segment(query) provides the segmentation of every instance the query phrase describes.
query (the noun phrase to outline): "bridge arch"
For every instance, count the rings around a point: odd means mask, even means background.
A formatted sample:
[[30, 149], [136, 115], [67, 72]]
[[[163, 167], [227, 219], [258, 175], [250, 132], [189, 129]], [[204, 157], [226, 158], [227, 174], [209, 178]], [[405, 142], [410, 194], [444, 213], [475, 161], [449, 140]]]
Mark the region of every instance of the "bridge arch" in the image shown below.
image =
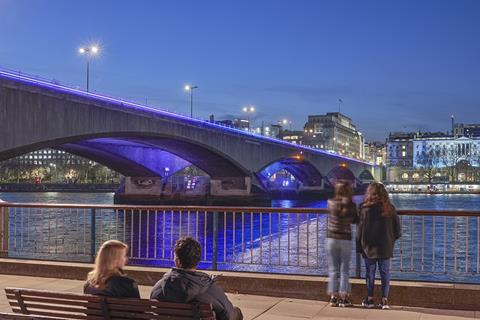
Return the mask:
[[308, 161], [299, 157], [291, 157], [287, 158], [283, 158], [270, 163], [262, 168], [259, 172], [259, 174], [264, 184], [272, 174], [284, 170], [288, 172], [292, 175], [300, 182], [305, 186], [322, 186], [322, 181], [323, 177], [321, 173]]
[[375, 179], [372, 174], [371, 171], [367, 170], [363, 170], [358, 177], [359, 180], [363, 182], [367, 182], [374, 181]]
[[[122, 174], [129, 176], [164, 176], [164, 173], [155, 161], [155, 153], [165, 155], [170, 154], [170, 160], [178, 162], [174, 170], [168, 170], [173, 173], [191, 164], [196, 166], [214, 178], [229, 177], [247, 177], [249, 172], [228, 155], [206, 145], [202, 145], [197, 142], [189, 141], [180, 137], [141, 132], [106, 132], [99, 134], [72, 136], [59, 139], [43, 141], [12, 150], [8, 150], [2, 154], [1, 158], [7, 159], [19, 155], [40, 149], [49, 148], [61, 149], [104, 165]], [[131, 148], [130, 154], [120, 152], [118, 148]]]
[[356, 178], [352, 171], [346, 166], [342, 165], [335, 167], [329, 171], [327, 175], [326, 174], [327, 179], [331, 186], [334, 186], [336, 182], [340, 180], [345, 181], [347, 181], [351, 183], [355, 186], [356, 182]]

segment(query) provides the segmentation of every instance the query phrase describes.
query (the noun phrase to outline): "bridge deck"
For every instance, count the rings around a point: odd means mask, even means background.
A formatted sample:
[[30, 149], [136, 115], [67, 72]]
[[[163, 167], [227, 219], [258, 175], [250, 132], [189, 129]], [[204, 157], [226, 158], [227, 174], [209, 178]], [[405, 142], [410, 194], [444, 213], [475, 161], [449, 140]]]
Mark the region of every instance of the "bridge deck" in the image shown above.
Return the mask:
[[[246, 319], [270, 320], [299, 319], [371, 319], [414, 319], [418, 320], [435, 319], [441, 320], [454, 319], [480, 319], [480, 311], [461, 311], [393, 306], [391, 310], [366, 310], [358, 307], [354, 308], [334, 308], [327, 306], [327, 302], [285, 298], [281, 298], [240, 294], [228, 294], [233, 303], [241, 308]], [[0, 312], [12, 312], [3, 292], [3, 288], [9, 286], [81, 293], [84, 281], [9, 275], [0, 275], [0, 284], [2, 291], [0, 295]], [[141, 297], [148, 298], [151, 287], [147, 286], [140, 286]]]

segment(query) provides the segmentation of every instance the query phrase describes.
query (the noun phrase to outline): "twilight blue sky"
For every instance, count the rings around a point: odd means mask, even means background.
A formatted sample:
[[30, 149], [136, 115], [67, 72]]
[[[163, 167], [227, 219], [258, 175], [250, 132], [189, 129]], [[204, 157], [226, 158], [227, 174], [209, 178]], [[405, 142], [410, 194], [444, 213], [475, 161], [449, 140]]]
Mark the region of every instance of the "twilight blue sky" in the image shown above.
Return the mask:
[[275, 122], [283, 118], [292, 119], [294, 128], [302, 129], [308, 114], [320, 114], [338, 110], [338, 98], [342, 99], [341, 111], [350, 117], [369, 140], [384, 140], [388, 132], [404, 130], [450, 130], [450, 115], [454, 114], [457, 122], [480, 123], [480, 1], [473, 0], [323, 1], [318, 0], [168, 1], [136, 1], [0, 0], [0, 67], [19, 70], [75, 86], [85, 87], [85, 61], [77, 53], [78, 46], [95, 42], [101, 44], [102, 54], [92, 64], [91, 89], [143, 103], [147, 97], [149, 105], [185, 113], [189, 113], [189, 96], [182, 88], [187, 82], [200, 86], [195, 92], [194, 114], [202, 118], [214, 113], [218, 120], [241, 115], [241, 107], [252, 103], [257, 109], [255, 124]]

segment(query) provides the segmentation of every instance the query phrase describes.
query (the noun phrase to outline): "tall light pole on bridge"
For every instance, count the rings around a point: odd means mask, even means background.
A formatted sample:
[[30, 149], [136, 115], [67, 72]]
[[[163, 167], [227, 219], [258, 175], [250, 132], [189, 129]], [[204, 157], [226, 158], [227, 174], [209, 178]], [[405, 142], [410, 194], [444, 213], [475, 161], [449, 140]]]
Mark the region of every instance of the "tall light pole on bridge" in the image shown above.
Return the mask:
[[253, 106], [245, 106], [247, 107], [243, 107], [242, 111], [246, 113], [247, 113], [248, 123], [248, 131], [250, 132], [251, 129], [250, 124], [250, 114], [254, 113], [255, 111], [255, 107]]
[[193, 118], [193, 90], [198, 88], [198, 86], [192, 85], [186, 85], [185, 87], [185, 91], [190, 91], [190, 117]]
[[86, 57], [87, 62], [86, 69], [86, 82], [87, 92], [89, 92], [89, 87], [90, 59], [99, 53], [99, 49], [98, 45], [92, 45], [88, 47], [80, 47], [79, 50], [79, 54], [87, 56]]
[[290, 132], [292, 129], [292, 121], [287, 119], [282, 119], [281, 122], [282, 125], [287, 125], [288, 123], [289, 127]]

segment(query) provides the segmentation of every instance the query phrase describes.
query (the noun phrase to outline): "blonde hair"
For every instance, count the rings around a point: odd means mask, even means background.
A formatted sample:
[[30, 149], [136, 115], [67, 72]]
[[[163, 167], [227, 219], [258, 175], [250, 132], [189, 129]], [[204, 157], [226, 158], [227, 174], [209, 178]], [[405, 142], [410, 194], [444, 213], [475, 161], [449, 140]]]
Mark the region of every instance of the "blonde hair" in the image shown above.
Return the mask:
[[124, 252], [128, 250], [128, 246], [120, 241], [114, 240], [110, 240], [103, 243], [99, 250], [95, 260], [95, 264], [94, 268], [88, 275], [87, 282], [93, 287], [102, 289], [105, 288], [107, 280], [111, 277], [117, 275], [123, 275], [123, 272], [118, 268], [117, 263], [123, 256]]
[[383, 184], [376, 182], [372, 182], [368, 187], [365, 195], [364, 206], [370, 206], [376, 204], [380, 204], [382, 208], [382, 216], [389, 216], [393, 214], [394, 208], [390, 201], [388, 193], [385, 188]]

